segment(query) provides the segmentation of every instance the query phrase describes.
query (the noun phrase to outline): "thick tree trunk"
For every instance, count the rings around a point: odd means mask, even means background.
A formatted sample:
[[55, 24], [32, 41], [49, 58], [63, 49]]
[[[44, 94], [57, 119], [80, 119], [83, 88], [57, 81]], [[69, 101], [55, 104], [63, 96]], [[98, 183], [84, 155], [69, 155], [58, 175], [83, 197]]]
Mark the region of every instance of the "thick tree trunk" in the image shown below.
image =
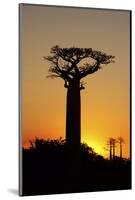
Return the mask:
[[80, 92], [80, 81], [75, 79], [69, 85], [67, 91], [67, 98], [66, 123], [66, 142], [67, 146], [71, 153], [72, 153], [73, 157], [78, 157], [80, 149], [80, 145], [81, 125], [80, 117], [81, 115], [80, 106], [81, 101]]

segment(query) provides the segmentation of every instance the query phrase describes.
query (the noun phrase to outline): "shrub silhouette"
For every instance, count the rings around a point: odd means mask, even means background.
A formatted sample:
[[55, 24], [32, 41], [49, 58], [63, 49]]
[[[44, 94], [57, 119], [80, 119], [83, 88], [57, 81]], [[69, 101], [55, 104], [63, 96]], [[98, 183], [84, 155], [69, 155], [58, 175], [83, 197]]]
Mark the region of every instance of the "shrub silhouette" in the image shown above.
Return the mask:
[[48, 139], [46, 140], [37, 138], [30, 142], [30, 147], [27, 149], [23, 148], [23, 195], [42, 194], [62, 193], [75, 192], [82, 192], [93, 191], [106, 190], [125, 189], [129, 189], [131, 186], [130, 173], [131, 175], [130, 164], [130, 160], [124, 159], [123, 160], [117, 159], [111, 161], [102, 157], [102, 156], [96, 153], [93, 148], [90, 147], [86, 144], [81, 144], [80, 157], [80, 166], [76, 165], [70, 158], [65, 140], [61, 138], [54, 140]]

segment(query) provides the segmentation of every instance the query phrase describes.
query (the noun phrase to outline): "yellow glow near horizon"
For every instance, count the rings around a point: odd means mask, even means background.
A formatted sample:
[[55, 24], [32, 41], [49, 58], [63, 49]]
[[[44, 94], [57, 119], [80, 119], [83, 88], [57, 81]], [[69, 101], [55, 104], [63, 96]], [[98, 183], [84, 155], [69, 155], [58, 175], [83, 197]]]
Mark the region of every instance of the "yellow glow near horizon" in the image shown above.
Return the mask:
[[102, 144], [100, 144], [100, 142], [93, 141], [92, 143], [88, 141], [87, 144], [93, 148], [95, 152], [99, 154], [104, 156], [105, 155]]
[[[85, 136], [82, 138], [82, 143], [85, 143], [89, 146], [93, 148], [95, 152], [105, 157], [106, 157], [107, 154], [106, 153], [105, 148], [104, 150], [105, 145], [104, 141], [100, 138], [99, 139], [95, 137], [95, 138], [91, 138], [89, 135], [89, 132], [91, 131], [85, 131], [81, 134]], [[94, 134], [96, 137], [97, 133], [95, 131]]]

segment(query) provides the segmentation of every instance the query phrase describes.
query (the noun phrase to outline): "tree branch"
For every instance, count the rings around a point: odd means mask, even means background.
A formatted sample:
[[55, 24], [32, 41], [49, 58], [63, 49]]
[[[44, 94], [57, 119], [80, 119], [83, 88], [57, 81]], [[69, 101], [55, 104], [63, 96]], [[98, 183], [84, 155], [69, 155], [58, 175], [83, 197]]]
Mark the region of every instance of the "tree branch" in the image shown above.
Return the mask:
[[56, 56], [47, 56], [49, 57], [44, 57], [44, 59], [49, 61], [53, 64], [52, 65], [51, 67], [50, 65], [49, 72], [53, 73], [52, 74], [48, 76], [53, 78], [56, 77], [60, 77], [65, 80], [70, 81], [71, 79], [70, 75], [71, 76], [74, 75], [70, 72], [68, 72], [67, 73], [66, 68], [68, 68], [68, 65], [63, 67], [63, 68], [60, 67], [58, 62], [59, 58]]
[[86, 76], [95, 72], [100, 69], [101, 69], [100, 64], [101, 63], [95, 62], [97, 63], [93, 65], [87, 64], [89, 63], [85, 64], [85, 66], [81, 72], [80, 73], [80, 79], [85, 77]]

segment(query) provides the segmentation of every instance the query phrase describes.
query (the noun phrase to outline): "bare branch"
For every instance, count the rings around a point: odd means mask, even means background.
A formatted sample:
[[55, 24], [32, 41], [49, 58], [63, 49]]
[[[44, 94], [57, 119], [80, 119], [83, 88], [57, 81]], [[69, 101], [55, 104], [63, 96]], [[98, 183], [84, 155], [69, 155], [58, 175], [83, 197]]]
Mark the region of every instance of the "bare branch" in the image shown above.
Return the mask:
[[115, 57], [116, 56], [108, 55], [107, 54], [100, 51], [92, 51], [91, 56], [90, 57], [94, 59], [101, 64], [108, 64], [112, 62], [114, 62], [114, 60], [113, 60]]
[[94, 73], [98, 70], [101, 69], [100, 64], [101, 63], [96, 62], [98, 63], [96, 63], [92, 65], [91, 65], [87, 63], [85, 64], [80, 72], [80, 79], [83, 78], [88, 75]]
[[51, 79], [56, 78], [61, 77], [59, 75], [55, 74], [51, 74], [46, 77], [48, 78], [53, 78]]
[[72, 75], [73, 74], [68, 72], [67, 74], [67, 68], [68, 70], [69, 66], [70, 65], [66, 64], [62, 67], [59, 66], [59, 57], [55, 55], [56, 56], [52, 56], [44, 57], [45, 60], [47, 60], [52, 63], [52, 64], [49, 69], [49, 72], [52, 73], [52, 74], [47, 77], [51, 77], [52, 78], [57, 77], [61, 77], [62, 79], [70, 81], [71, 77], [68, 75]]

